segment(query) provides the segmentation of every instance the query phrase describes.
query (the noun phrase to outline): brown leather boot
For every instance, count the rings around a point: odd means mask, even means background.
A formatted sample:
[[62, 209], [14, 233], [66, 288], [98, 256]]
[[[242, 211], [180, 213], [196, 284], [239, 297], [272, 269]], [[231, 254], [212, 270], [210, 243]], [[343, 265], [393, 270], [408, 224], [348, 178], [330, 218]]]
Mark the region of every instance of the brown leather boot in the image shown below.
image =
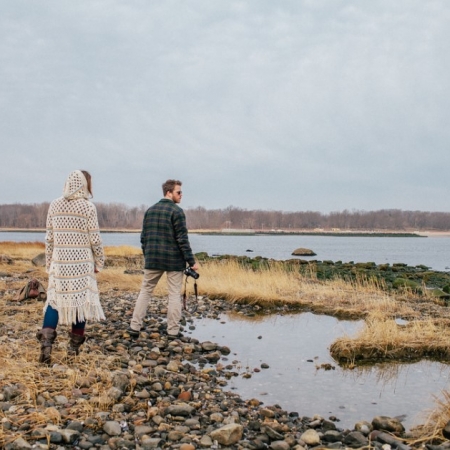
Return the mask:
[[56, 330], [49, 328], [44, 328], [38, 331], [36, 335], [37, 339], [41, 342], [41, 351], [39, 359], [39, 363], [50, 365], [51, 361], [51, 354], [53, 343], [57, 336]]
[[73, 357], [79, 354], [80, 348], [81, 345], [85, 342], [86, 338], [85, 336], [78, 335], [71, 332], [69, 332], [69, 337], [70, 337], [68, 349], [68, 355], [69, 357]]

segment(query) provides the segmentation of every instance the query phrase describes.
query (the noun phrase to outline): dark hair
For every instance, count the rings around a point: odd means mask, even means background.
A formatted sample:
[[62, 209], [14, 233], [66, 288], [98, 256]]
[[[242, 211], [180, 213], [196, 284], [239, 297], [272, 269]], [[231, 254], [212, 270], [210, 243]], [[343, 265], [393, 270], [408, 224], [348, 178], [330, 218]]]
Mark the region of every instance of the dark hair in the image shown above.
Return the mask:
[[87, 182], [87, 189], [90, 195], [93, 196], [92, 189], [92, 182], [91, 178], [92, 178], [89, 172], [84, 170], [81, 170], [81, 171], [85, 177]]
[[163, 193], [164, 197], [168, 192], [173, 192], [173, 191], [177, 185], [181, 186], [182, 184], [182, 182], [178, 180], [170, 179], [169, 178], [162, 186]]

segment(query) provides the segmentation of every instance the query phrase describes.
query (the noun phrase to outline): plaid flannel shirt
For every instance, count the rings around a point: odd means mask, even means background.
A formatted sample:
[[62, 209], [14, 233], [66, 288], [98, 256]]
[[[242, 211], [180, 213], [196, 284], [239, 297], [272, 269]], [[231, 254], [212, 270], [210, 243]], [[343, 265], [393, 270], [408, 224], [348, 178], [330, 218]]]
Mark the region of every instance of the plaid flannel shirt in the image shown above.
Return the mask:
[[191, 266], [195, 264], [195, 260], [189, 242], [184, 211], [170, 199], [163, 198], [157, 203], [149, 208], [145, 213], [141, 235], [141, 244], [145, 260], [145, 269], [171, 271], [183, 271], [188, 263]]

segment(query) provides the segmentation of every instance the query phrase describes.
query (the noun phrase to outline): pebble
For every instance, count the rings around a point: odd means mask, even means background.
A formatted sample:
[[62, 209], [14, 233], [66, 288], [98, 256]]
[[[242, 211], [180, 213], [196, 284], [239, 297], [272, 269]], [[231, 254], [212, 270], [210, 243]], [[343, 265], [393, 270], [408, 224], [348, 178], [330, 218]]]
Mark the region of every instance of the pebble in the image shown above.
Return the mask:
[[106, 433], [110, 436], [118, 436], [122, 433], [122, 429], [119, 423], [115, 421], [108, 421], [104, 424], [103, 429], [105, 433]]

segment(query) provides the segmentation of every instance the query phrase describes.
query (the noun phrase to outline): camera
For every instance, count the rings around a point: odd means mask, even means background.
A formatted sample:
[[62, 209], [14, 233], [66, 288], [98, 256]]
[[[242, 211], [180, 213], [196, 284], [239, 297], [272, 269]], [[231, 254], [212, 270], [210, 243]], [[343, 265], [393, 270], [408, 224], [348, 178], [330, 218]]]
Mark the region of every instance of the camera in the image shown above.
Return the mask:
[[194, 270], [190, 267], [189, 267], [185, 269], [184, 274], [187, 276], [189, 276], [195, 279], [198, 279], [200, 275]]

